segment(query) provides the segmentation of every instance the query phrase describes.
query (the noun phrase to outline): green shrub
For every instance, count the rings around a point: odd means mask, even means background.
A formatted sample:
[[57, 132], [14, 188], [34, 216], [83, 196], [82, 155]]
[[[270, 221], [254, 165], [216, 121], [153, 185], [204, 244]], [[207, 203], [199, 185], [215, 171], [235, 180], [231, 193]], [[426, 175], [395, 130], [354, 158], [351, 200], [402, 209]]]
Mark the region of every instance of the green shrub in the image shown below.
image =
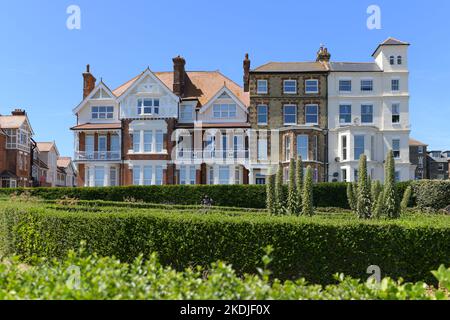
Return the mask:
[[438, 210], [443, 209], [450, 205], [450, 181], [433, 180], [423, 180], [419, 181], [416, 181], [412, 183], [413, 192], [416, 198], [416, 202], [418, 207], [422, 209], [427, 209]]
[[[10, 196], [17, 193], [19, 194], [26, 193], [33, 197], [38, 197], [43, 199], [54, 200], [61, 199], [65, 197], [86, 200], [124, 201], [127, 199], [134, 199], [139, 202], [166, 204], [193, 205], [200, 205], [204, 197], [207, 196], [213, 199], [215, 206], [235, 207], [246, 208], [257, 208], [261, 209], [266, 208], [266, 187], [259, 185], [198, 185], [194, 186], [186, 185], [165, 185], [163, 186], [140, 186], [73, 188], [48, 188], [12, 189], [0, 188], [0, 196]], [[347, 183], [319, 183], [313, 185], [314, 201], [314, 207], [333, 207], [349, 209], [346, 192], [347, 188]], [[397, 183], [399, 192], [403, 193], [409, 183]]]
[[86, 241], [88, 254], [96, 252], [103, 256], [114, 256], [125, 262], [130, 262], [142, 253], [146, 256], [157, 251], [162, 263], [181, 270], [189, 266], [199, 265], [205, 267], [219, 259], [232, 264], [239, 274], [256, 271], [264, 248], [270, 245], [274, 247], [272, 269], [275, 277], [282, 279], [294, 279], [302, 277], [315, 283], [330, 283], [335, 273], [343, 273], [356, 278], [366, 278], [366, 268], [371, 265], [379, 265], [384, 275], [396, 278], [402, 277], [409, 281], [432, 281], [429, 270], [435, 269], [441, 264], [450, 265], [450, 230], [447, 216], [441, 216], [404, 218], [392, 221], [361, 221], [350, 216], [343, 218], [317, 215], [312, 217], [274, 216], [258, 213], [233, 213], [210, 212], [204, 213], [164, 209], [121, 209], [101, 208], [96, 212], [81, 209], [70, 211], [57, 210], [41, 204], [18, 204], [4, 203], [0, 208], [0, 251], [8, 256], [15, 254], [32, 263], [34, 256], [64, 258], [70, 249], [78, 248], [81, 241]]
[[358, 179], [357, 207], [357, 211], [359, 218], [363, 219], [367, 219], [371, 218], [372, 214], [371, 209], [372, 209], [371, 196], [371, 189], [370, 183], [368, 179], [367, 172], [367, 157], [363, 154], [360, 158], [359, 164]]
[[[100, 257], [96, 255], [87, 255], [82, 251], [78, 253], [70, 251], [66, 258], [60, 261], [40, 262], [38, 266], [24, 269], [15, 257], [6, 264], [0, 264], [0, 300], [168, 300], [305, 300], [358, 300], [377, 300], [448, 299], [448, 295], [443, 289], [449, 289], [450, 270], [442, 266], [433, 273], [439, 282], [446, 285], [442, 290], [430, 291], [424, 283], [402, 283], [386, 278], [378, 285], [372, 281], [363, 282], [339, 275], [335, 277], [339, 283], [324, 287], [317, 285], [309, 285], [302, 279], [284, 282], [267, 278], [270, 256], [264, 256], [260, 275], [247, 275], [240, 278], [230, 265], [220, 262], [213, 263], [206, 274], [200, 269], [192, 269], [177, 271], [160, 264], [155, 253], [145, 260], [140, 257], [127, 264], [110, 257]], [[178, 309], [172, 315], [179, 314]]]

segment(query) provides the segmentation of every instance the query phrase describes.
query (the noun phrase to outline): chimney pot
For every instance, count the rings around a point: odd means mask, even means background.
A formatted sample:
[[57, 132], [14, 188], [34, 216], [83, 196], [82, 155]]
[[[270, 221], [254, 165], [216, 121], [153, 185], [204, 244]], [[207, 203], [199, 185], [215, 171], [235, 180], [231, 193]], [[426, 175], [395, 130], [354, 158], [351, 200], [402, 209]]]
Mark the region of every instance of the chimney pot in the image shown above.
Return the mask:
[[25, 110], [17, 108], [15, 110], [10, 113], [14, 116], [22, 116], [26, 115], [26, 114]]
[[184, 58], [179, 55], [177, 57], [173, 58], [173, 75], [174, 79], [173, 84], [173, 93], [180, 97], [184, 96], [185, 80], [186, 74], [185, 70], [185, 66], [186, 62]]
[[244, 75], [243, 79], [244, 87], [244, 92], [249, 92], [249, 87], [250, 77], [249, 73], [250, 73], [251, 62], [249, 58], [249, 54], [247, 52], [245, 55], [245, 58], [243, 62]]
[[96, 78], [90, 73], [90, 66], [91, 65], [87, 64], [85, 73], [83, 73], [83, 99], [84, 99], [94, 90], [96, 82]]

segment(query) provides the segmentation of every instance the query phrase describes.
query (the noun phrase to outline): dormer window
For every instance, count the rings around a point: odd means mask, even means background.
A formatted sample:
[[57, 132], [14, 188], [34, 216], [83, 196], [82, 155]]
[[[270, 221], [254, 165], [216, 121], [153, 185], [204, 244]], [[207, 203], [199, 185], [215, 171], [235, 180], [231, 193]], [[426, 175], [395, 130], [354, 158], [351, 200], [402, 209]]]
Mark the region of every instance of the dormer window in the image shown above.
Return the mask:
[[137, 106], [137, 111], [138, 115], [144, 115], [159, 114], [159, 109], [160, 103], [159, 99], [150, 98], [146, 98], [144, 99], [138, 99]]
[[395, 57], [394, 56], [390, 56], [390, 65], [394, 65], [395, 63]]
[[96, 106], [92, 107], [92, 119], [113, 119], [114, 107], [110, 106]]
[[400, 65], [402, 64], [402, 56], [398, 56], [397, 59], [397, 64]]

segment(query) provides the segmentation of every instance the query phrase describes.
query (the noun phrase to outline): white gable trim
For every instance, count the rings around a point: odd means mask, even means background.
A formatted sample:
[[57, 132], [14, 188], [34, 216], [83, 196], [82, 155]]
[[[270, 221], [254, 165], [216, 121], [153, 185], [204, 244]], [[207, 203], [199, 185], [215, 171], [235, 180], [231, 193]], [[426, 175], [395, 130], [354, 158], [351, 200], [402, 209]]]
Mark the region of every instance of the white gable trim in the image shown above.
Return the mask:
[[92, 99], [98, 91], [102, 89], [106, 91], [111, 97], [111, 99], [104, 99], [107, 100], [111, 100], [116, 101], [115, 97], [111, 90], [101, 81], [92, 91], [77, 107], [73, 109], [73, 113], [76, 114], [88, 103], [88, 101]]
[[230, 90], [225, 86], [223, 86], [208, 103], [203, 106], [202, 107], [199, 111], [199, 113], [203, 113], [207, 111], [214, 103], [223, 93], [227, 93], [236, 104], [246, 113], [248, 113], [248, 111], [244, 103]]
[[119, 103], [124, 100], [127, 95], [147, 76], [149, 76], [161, 86], [168, 95], [172, 97], [175, 101], [179, 102], [180, 98], [176, 95], [156, 76], [153, 73], [148, 67], [139, 77], [117, 100]]

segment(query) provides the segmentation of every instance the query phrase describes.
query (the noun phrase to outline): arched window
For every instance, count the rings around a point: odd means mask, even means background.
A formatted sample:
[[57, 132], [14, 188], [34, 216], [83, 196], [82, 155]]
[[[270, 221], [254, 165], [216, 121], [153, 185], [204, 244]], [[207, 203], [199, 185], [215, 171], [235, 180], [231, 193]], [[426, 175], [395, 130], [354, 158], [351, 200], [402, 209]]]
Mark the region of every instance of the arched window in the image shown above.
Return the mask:
[[394, 65], [395, 63], [395, 57], [394, 56], [390, 56], [390, 65]]
[[402, 64], [402, 56], [398, 56], [397, 59], [397, 64], [400, 65]]

